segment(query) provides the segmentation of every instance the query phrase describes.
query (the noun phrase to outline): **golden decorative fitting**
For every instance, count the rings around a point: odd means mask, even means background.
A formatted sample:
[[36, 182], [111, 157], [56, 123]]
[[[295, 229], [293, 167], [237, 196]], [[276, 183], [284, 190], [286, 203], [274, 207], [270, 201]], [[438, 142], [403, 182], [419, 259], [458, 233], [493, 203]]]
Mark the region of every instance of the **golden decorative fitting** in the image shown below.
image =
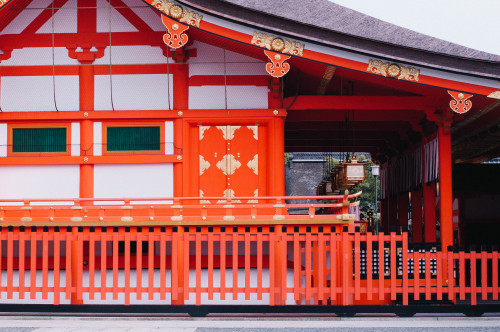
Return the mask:
[[400, 75], [401, 71], [401, 69], [399, 65], [395, 64], [391, 64], [387, 69], [387, 75], [388, 73], [389, 77], [393, 77], [393, 78]]
[[280, 113], [276, 110], [274, 110], [273, 113], [274, 115], [278, 115]]
[[271, 43], [271, 47], [273, 50], [278, 52], [284, 49], [285, 47], [285, 42], [280, 38], [274, 38]]
[[470, 94], [465, 93], [448, 90], [448, 93], [452, 96], [453, 100], [451, 100], [449, 104], [452, 111], [461, 114], [468, 112], [471, 108], [472, 107], [472, 103], [469, 99], [474, 95]]
[[182, 156], [180, 155], [178, 155], [177, 158], [177, 160], [182, 160]]
[[498, 91], [493, 92], [488, 95], [489, 98], [500, 99], [500, 90]]
[[181, 22], [186, 23], [194, 26], [199, 27], [202, 19], [203, 19], [203, 16], [193, 11], [189, 11], [188, 9], [184, 8], [183, 12], [183, 16], [178, 20]]
[[51, 217], [50, 216], [49, 221], [53, 221], [54, 219], [55, 218]]
[[177, 24], [173, 24], [172, 26], [172, 30], [177, 31], [179, 29], [179, 25]]
[[202, 155], [199, 155], [199, 162], [200, 168], [199, 173], [200, 177], [211, 165], [208, 161], [206, 161]]
[[151, 216], [149, 219], [151, 221], [155, 220], [153, 219], [155, 218]]
[[83, 161], [84, 159], [84, 162], [88, 162], [89, 158], [88, 160], [88, 157], [84, 157]]
[[[223, 157], [216, 165], [218, 169], [222, 171], [224, 175], [231, 175], [235, 173], [235, 171], [241, 167], [241, 162], [237, 160], [236, 159], [232, 154], [228, 154]], [[232, 196], [224, 196], [227, 197], [234, 197]]]
[[151, 4], [154, 7], [159, 10], [168, 15], [170, 14], [170, 8], [175, 5], [173, 1], [157, 0], [153, 0]]
[[105, 219], [103, 217], [99, 217], [99, 221], [103, 221]]
[[182, 111], [178, 111], [178, 116], [182, 116], [183, 114], [183, 112]]
[[255, 154], [252, 160], [250, 160], [247, 164], [247, 165], [254, 173], [254, 174], [258, 175], [258, 154]]
[[83, 115], [84, 117], [88, 117], [89, 113], [88, 115], [88, 112], [84, 112]]
[[272, 50], [293, 55], [298, 55], [303, 56], [303, 52], [306, 45], [295, 41], [290, 41], [290, 40], [272, 36], [272, 35], [269, 36], [263, 33], [254, 32], [253, 37], [250, 44], [252, 44]]
[[408, 67], [394, 63], [384, 62], [380, 60], [374, 60], [370, 59], [368, 64], [367, 71], [372, 73], [381, 75], [385, 77], [389, 77], [396, 78], [400, 80], [404, 79], [405, 80], [418, 82], [419, 80], [420, 69], [417, 69], [413, 67]]
[[170, 9], [170, 16], [176, 19], [180, 18], [182, 16], [183, 12], [183, 10], [181, 6], [177, 5], [172, 5]]
[[205, 215], [204, 217], [203, 215], [202, 220], [205, 221], [206, 219]]

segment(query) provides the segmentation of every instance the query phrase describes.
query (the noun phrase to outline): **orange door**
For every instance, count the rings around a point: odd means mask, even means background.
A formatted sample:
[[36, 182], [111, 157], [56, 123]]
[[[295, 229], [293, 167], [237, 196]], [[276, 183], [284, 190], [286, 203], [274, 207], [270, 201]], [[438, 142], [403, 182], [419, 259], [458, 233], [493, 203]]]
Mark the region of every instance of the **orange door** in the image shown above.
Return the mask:
[[206, 197], [212, 196], [236, 197], [249, 196], [253, 197], [258, 195], [258, 126], [232, 126], [227, 125], [223, 126], [199, 126], [199, 147], [200, 197]]

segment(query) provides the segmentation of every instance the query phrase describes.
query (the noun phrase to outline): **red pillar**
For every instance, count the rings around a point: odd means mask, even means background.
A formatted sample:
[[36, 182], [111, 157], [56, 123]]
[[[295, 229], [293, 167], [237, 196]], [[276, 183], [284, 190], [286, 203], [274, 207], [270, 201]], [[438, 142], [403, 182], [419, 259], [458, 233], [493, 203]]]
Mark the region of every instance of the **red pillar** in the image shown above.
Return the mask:
[[439, 163], [439, 175], [440, 215], [440, 224], [441, 230], [440, 234], [441, 238], [442, 249], [447, 251], [447, 247], [453, 245], [453, 209], [452, 204], [453, 200], [452, 195], [452, 166], [451, 143], [451, 135], [446, 122], [438, 127]]
[[[188, 85], [189, 75], [188, 64], [186, 64], [187, 58], [185, 50], [181, 49], [177, 49], [173, 54], [173, 58], [177, 64], [170, 66], [173, 78], [173, 110], [178, 113], [179, 118], [174, 120], [174, 146], [178, 148], [183, 148], [183, 131], [184, 123], [183, 119], [180, 115], [179, 111], [188, 109], [189, 99], [189, 83]], [[183, 189], [184, 175], [184, 160], [188, 155], [181, 155], [181, 160], [173, 165], [174, 177], [174, 197], [182, 197], [186, 194]], [[184, 250], [184, 241], [178, 241], [177, 251], [178, 255], [177, 266], [178, 284], [179, 290], [183, 290], [185, 277], [184, 274], [184, 259], [185, 255]], [[172, 304], [177, 305], [184, 305], [184, 296], [182, 291], [180, 291], [177, 300], [172, 300]], [[179, 227], [179, 235], [182, 240], [183, 237], [183, 227]], [[180, 155], [180, 151], [173, 152]]]
[[422, 215], [422, 193], [423, 191], [421, 187], [419, 189], [412, 191], [411, 197], [412, 215], [412, 242], [417, 243], [423, 242]]

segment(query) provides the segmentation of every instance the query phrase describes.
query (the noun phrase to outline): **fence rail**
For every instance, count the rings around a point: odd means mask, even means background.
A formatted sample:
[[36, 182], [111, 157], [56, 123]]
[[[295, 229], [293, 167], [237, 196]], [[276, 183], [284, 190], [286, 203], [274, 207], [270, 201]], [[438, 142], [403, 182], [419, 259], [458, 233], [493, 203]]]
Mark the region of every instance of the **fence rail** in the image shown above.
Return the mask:
[[77, 302], [107, 301], [125, 304], [140, 303], [189, 304], [237, 303], [279, 305], [299, 305], [408, 304], [429, 301], [448, 303], [467, 302], [474, 305], [483, 300], [498, 300], [498, 251], [442, 251], [438, 248], [422, 252], [410, 249], [407, 232], [384, 234], [360, 233], [358, 227], [350, 226], [297, 225], [293, 226], [237, 226], [161, 226], [139, 227], [135, 226], [103, 227], [84, 226], [72, 227], [3, 227], [0, 232], [0, 302], [7, 303], [11, 300], [51, 300], [55, 305], [70, 300]]

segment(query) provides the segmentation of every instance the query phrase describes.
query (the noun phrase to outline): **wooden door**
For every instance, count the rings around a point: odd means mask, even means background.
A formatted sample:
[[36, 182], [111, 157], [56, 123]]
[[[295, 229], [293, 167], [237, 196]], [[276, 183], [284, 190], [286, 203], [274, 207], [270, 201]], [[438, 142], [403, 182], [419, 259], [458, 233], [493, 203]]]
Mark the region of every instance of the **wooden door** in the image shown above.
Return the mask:
[[259, 182], [258, 165], [258, 126], [239, 126], [226, 125], [222, 126], [199, 126], [199, 151], [200, 197], [218, 196], [229, 197], [258, 196], [258, 186]]

